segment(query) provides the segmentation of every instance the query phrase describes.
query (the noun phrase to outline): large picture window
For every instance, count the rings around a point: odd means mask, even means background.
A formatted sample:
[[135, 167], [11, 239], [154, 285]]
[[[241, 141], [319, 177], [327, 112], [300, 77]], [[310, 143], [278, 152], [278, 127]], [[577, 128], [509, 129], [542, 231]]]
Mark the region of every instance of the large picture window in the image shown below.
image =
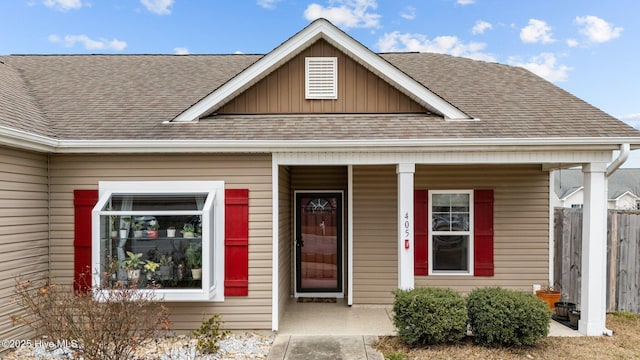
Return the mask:
[[94, 269], [94, 284], [104, 291], [123, 285], [136, 287], [143, 291], [153, 288], [160, 298], [170, 301], [223, 301], [224, 261], [224, 183], [214, 181], [188, 181], [184, 182], [100, 182], [99, 187], [99, 200], [92, 213], [92, 261]]
[[429, 271], [433, 274], [473, 274], [473, 191], [469, 190], [446, 191], [442, 190], [429, 191], [429, 228], [431, 229], [429, 239], [430, 243], [429, 250]]

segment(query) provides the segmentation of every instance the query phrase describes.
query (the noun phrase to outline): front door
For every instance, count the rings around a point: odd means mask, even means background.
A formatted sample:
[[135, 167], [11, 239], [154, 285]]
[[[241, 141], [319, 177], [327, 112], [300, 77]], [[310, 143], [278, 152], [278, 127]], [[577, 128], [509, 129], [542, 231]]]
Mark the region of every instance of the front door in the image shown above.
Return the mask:
[[296, 292], [298, 296], [311, 296], [311, 293], [342, 293], [342, 193], [336, 192], [296, 192], [295, 200], [296, 222], [295, 240], [296, 248]]

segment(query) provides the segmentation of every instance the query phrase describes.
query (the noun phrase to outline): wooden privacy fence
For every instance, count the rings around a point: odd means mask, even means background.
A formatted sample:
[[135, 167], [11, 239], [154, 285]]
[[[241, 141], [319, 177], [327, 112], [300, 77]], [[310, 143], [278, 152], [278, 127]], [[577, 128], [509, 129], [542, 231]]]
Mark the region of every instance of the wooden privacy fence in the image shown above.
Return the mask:
[[[608, 312], [621, 311], [640, 313], [640, 211], [620, 210], [608, 210], [607, 247], [607, 291], [606, 298]], [[575, 303], [580, 307], [581, 272], [582, 218], [582, 209], [566, 208], [555, 208], [555, 232], [554, 287], [562, 290], [562, 300]]]

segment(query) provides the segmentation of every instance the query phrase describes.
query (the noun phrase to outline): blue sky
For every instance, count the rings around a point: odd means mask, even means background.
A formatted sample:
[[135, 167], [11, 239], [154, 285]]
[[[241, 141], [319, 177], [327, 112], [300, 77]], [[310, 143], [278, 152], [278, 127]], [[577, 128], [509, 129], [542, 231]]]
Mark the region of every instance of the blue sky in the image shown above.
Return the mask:
[[[267, 53], [316, 18], [325, 17], [375, 52], [404, 51], [431, 51], [525, 67], [601, 109], [640, 129], [640, 21], [640, 1], [636, 0], [304, 0], [2, 0], [0, 4], [0, 55], [17, 54], [79, 54], [96, 53], [119, 54], [180, 54]], [[636, 165], [640, 168], [640, 155]]]

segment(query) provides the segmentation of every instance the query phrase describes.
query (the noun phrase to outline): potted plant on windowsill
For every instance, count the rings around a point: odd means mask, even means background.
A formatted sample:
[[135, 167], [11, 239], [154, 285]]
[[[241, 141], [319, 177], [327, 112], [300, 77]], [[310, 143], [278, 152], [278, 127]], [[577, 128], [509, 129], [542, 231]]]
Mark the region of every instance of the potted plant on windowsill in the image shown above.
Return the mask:
[[150, 220], [147, 224], [146, 234], [147, 238], [156, 238], [158, 237], [158, 233], [159, 225], [157, 220], [153, 219], [154, 220]]
[[202, 249], [201, 244], [197, 243], [191, 243], [187, 248], [185, 252], [185, 259], [187, 267], [191, 269], [192, 277], [195, 281], [201, 279], [202, 269], [201, 270], [202, 254]]
[[176, 228], [173, 226], [169, 226], [167, 229], [167, 237], [170, 238], [174, 238], [176, 233]]
[[157, 271], [160, 265], [160, 264], [150, 260], [147, 260], [144, 265], [144, 269], [146, 274], [147, 280], [151, 281], [155, 278], [156, 274], [156, 269]]
[[140, 267], [142, 266], [143, 262], [141, 258], [143, 254], [141, 253], [134, 253], [130, 251], [126, 251], [127, 257], [124, 261], [124, 266], [127, 271], [127, 275], [131, 284], [137, 284], [140, 276]]
[[195, 229], [194, 225], [190, 224], [184, 224], [183, 229], [181, 232], [182, 233], [184, 238], [194, 238], [194, 233]]
[[128, 230], [125, 224], [122, 224], [120, 228], [119, 233], [120, 239], [125, 239], [128, 237], [129, 229]]
[[162, 255], [159, 260], [159, 268], [158, 273], [160, 280], [164, 281], [171, 280], [173, 277], [173, 258], [170, 256]]
[[140, 222], [134, 222], [133, 225], [134, 233], [134, 237], [137, 238], [142, 238], [143, 234], [143, 224]]

